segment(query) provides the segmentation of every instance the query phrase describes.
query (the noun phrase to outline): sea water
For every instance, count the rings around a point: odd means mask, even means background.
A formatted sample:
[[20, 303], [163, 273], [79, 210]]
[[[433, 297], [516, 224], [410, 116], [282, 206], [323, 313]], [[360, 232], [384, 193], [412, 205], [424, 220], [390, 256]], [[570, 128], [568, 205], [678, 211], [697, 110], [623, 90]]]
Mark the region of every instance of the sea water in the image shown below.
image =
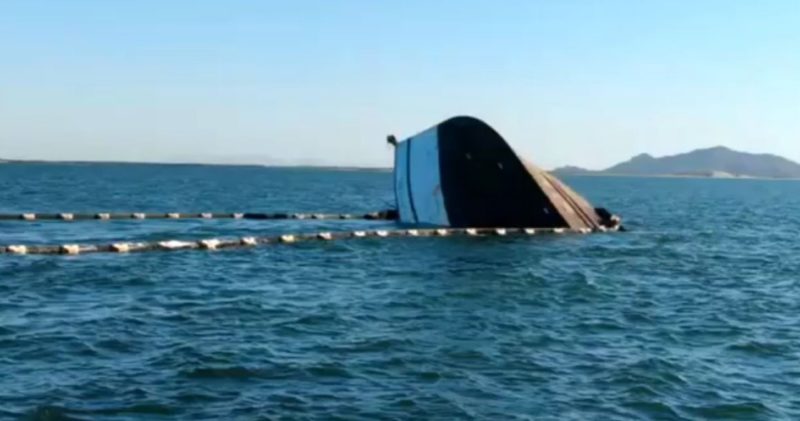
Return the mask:
[[[262, 247], [248, 250], [159, 252], [125, 255], [43, 256], [0, 256], [0, 418], [59, 419], [493, 419], [800, 419], [800, 181], [577, 177], [564, 180], [593, 202], [621, 215], [629, 233], [549, 236], [530, 238], [392, 238]], [[4, 164], [0, 166], [0, 212], [365, 212], [391, 207], [394, 199], [390, 172], [209, 166]], [[202, 238], [393, 226], [391, 222], [331, 221], [180, 220], [168, 221], [0, 222], [0, 243], [61, 243]]]

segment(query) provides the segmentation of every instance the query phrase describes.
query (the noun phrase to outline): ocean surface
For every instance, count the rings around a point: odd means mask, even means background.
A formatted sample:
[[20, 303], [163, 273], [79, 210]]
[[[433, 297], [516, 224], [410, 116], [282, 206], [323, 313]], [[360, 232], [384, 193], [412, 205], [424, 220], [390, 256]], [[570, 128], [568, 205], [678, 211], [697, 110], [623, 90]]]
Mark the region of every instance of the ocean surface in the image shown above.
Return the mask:
[[[366, 420], [397, 419], [571, 420], [682, 419], [800, 419], [800, 181], [578, 177], [564, 180], [595, 203], [621, 215], [629, 233], [522, 238], [392, 238], [262, 247], [248, 250], [159, 252], [125, 255], [45, 256], [0, 256], [0, 419], [67, 420], [209, 419]], [[196, 166], [0, 164], [0, 212], [194, 211], [363, 212], [387, 208], [394, 200], [389, 172]], [[392, 222], [346, 221], [302, 221], [184, 220], [174, 221], [0, 222], [0, 243], [108, 242], [112, 240], [197, 238], [392, 226]]]

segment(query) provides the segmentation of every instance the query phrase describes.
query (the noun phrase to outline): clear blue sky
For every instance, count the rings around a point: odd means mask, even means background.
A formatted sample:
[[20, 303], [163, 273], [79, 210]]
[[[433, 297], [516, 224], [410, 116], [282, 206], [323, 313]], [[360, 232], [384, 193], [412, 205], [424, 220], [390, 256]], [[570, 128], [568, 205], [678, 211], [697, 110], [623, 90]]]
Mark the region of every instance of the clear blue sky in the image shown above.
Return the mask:
[[800, 1], [705, 0], [701, 1], [521, 0], [288, 1], [186, 0], [4, 0], [0, 2], [0, 157], [21, 158], [123, 160], [263, 160], [270, 157], [288, 162], [389, 166], [392, 152], [383, 141], [388, 132], [403, 138], [455, 114], [475, 115], [496, 127], [519, 151], [546, 168], [570, 163], [598, 169], [642, 152], [661, 155], [721, 144], [745, 151], [778, 153], [800, 162]]

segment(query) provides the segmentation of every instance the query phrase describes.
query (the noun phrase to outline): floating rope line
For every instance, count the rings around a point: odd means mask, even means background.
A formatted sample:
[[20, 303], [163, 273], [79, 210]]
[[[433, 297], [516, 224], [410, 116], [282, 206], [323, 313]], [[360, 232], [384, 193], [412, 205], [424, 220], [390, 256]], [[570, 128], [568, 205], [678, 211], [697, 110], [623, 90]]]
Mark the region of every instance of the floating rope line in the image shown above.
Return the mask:
[[265, 245], [305, 242], [323, 242], [337, 240], [371, 238], [404, 237], [494, 236], [498, 237], [515, 236], [533, 236], [543, 234], [563, 234], [568, 233], [587, 234], [593, 232], [612, 231], [605, 229], [592, 230], [585, 228], [580, 229], [558, 228], [469, 228], [461, 229], [442, 228], [438, 229], [409, 229], [325, 232], [298, 234], [287, 234], [265, 237], [215, 238], [187, 241], [171, 240], [152, 242], [123, 242], [107, 244], [19, 245], [0, 246], [0, 254], [55, 254], [74, 255], [92, 253], [127, 253], [151, 251], [168, 251], [194, 249], [212, 250], [234, 248], [244, 248]]
[[192, 213], [145, 213], [141, 212], [125, 213], [35, 213], [9, 214], [0, 214], [0, 221], [61, 221], [96, 220], [100, 221], [111, 220], [139, 220], [162, 219], [241, 219], [264, 220], [296, 219], [301, 220], [309, 219], [326, 220], [397, 220], [397, 212], [389, 210], [362, 214], [302, 213], [214, 213], [210, 212]]

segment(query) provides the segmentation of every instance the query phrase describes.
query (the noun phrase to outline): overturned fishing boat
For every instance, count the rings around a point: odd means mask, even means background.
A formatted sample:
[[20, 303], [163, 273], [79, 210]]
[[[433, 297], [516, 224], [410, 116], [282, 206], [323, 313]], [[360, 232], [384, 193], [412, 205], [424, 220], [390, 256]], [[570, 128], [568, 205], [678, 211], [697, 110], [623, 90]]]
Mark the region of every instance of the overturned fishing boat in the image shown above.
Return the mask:
[[596, 208], [554, 176], [519, 157], [504, 139], [489, 125], [473, 117], [461, 116], [449, 119], [416, 135], [398, 142], [394, 136], [388, 136], [388, 142], [395, 146], [394, 181], [398, 218], [401, 223], [411, 225], [461, 228], [510, 227], [565, 228], [575, 230], [607, 231], [621, 229], [620, 218], [601, 208]]

